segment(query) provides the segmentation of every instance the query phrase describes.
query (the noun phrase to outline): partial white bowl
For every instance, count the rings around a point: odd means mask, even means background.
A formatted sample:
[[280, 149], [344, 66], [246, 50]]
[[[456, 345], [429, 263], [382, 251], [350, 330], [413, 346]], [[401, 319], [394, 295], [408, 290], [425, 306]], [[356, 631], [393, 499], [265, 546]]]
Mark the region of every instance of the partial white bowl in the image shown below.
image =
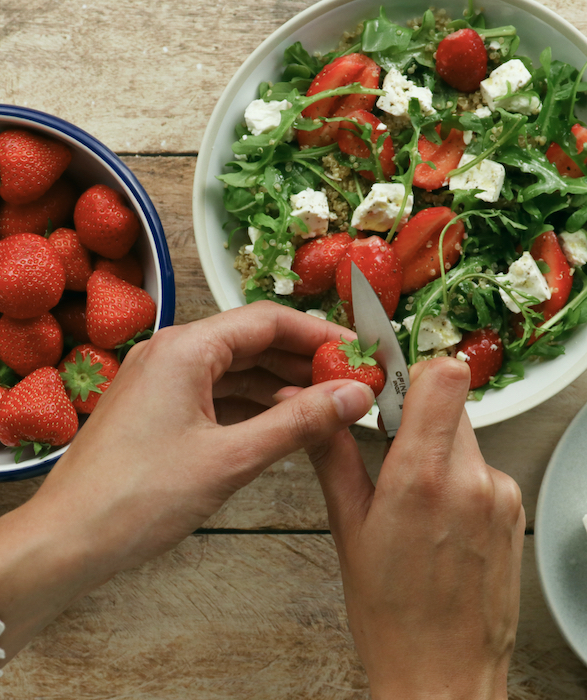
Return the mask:
[[[69, 146], [73, 154], [72, 160], [66, 172], [79, 188], [80, 192], [94, 184], [105, 184], [123, 193], [140, 220], [142, 229], [137, 245], [144, 272], [144, 287], [158, 305], [154, 329], [173, 324], [175, 305], [175, 291], [173, 271], [164, 232], [157, 212], [146, 192], [130, 169], [116, 155], [94, 137], [70, 123], [48, 114], [34, 110], [10, 105], [0, 105], [0, 131], [10, 128], [24, 128], [52, 138], [59, 139]], [[46, 473], [68, 447], [56, 449], [43, 459], [32, 457], [23, 459], [16, 465], [11, 450], [0, 446], [0, 481], [24, 479]]]
[[[231, 146], [235, 139], [235, 125], [242, 121], [245, 108], [257, 95], [258, 85], [264, 81], [278, 80], [281, 70], [284, 49], [299, 40], [309, 52], [327, 52], [335, 47], [344, 31], [354, 29], [360, 20], [379, 16], [379, 7], [384, 6], [390, 19], [401, 24], [422, 14], [431, 5], [425, 0], [322, 0], [288, 21], [261, 44], [244, 63], [227, 86], [210, 119], [198, 157], [193, 190], [194, 230], [201, 262], [209, 286], [220, 309], [225, 310], [243, 305], [245, 301], [240, 288], [240, 274], [232, 267], [237, 251], [244, 241], [236, 236], [229, 248], [225, 247], [227, 236], [222, 227], [228, 218], [222, 203], [223, 185], [215, 177], [225, 171], [225, 163], [233, 158]], [[533, 408], [564, 388], [587, 369], [587, 326], [578, 329], [566, 344], [566, 354], [540, 364], [528, 364], [525, 379], [500, 390], [489, 390], [480, 402], [467, 402], [467, 410], [474, 427], [478, 428], [500, 422]], [[540, 54], [545, 47], [552, 47], [553, 57], [581, 68], [587, 59], [587, 38], [565, 20], [538, 2], [531, 0], [488, 0], [482, 3], [488, 26], [515, 25], [521, 38], [519, 53], [529, 55], [537, 66]], [[466, 6], [466, 0], [446, 0], [436, 5], [447, 10], [450, 17], [459, 18]], [[376, 428], [378, 419], [375, 414], [362, 419], [361, 424]]]

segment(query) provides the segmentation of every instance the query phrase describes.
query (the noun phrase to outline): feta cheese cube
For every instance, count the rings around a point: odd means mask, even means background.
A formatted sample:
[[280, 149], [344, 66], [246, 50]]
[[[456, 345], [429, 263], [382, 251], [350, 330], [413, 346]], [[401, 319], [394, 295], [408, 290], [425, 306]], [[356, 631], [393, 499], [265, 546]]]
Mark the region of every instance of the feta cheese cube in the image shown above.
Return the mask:
[[528, 115], [538, 114], [541, 110], [542, 104], [537, 96], [519, 96], [513, 95], [513, 96], [505, 100], [499, 102], [498, 106], [508, 111]]
[[291, 222], [290, 229], [295, 233], [306, 239], [324, 235], [327, 233], [330, 218], [330, 214], [327, 197], [324, 192], [312, 190], [311, 188], [307, 188], [296, 194], [292, 195], [290, 199], [292, 210], [291, 215], [299, 218], [304, 222], [307, 227], [307, 231], [303, 231], [299, 225], [295, 222]]
[[325, 320], [327, 320], [327, 313], [324, 311], [320, 309], [309, 309], [305, 312], [309, 315]]
[[[270, 273], [274, 280], [274, 292], [279, 295], [288, 295], [292, 293], [294, 288], [294, 280], [291, 279], [278, 272], [272, 272]], [[285, 255], [281, 255], [276, 258], [276, 264], [281, 267], [291, 270], [293, 259], [291, 255], [287, 254]]]
[[474, 114], [480, 118], [485, 118], [491, 116], [492, 112], [488, 107], [483, 105], [475, 109]]
[[580, 229], [574, 233], [562, 232], [558, 237], [559, 242], [564, 253], [570, 265], [574, 267], [581, 267], [587, 263], [587, 231]]
[[418, 100], [421, 110], [424, 115], [434, 114], [435, 110], [432, 105], [432, 92], [427, 88], [418, 86], [412, 81], [406, 78], [401, 72], [392, 67], [383, 80], [382, 89], [387, 93], [378, 98], [377, 103], [378, 108], [396, 117], [407, 117], [409, 104], [410, 99], [415, 98]]
[[[379, 232], [385, 232], [391, 229], [398, 214], [405, 194], [405, 186], [397, 183], [375, 183], [363, 201], [354, 211], [350, 225], [360, 230], [367, 230]], [[413, 196], [410, 192], [407, 198], [406, 205], [400, 221], [399, 229], [407, 222], [413, 206]]]
[[[466, 190], [479, 189], [483, 191], [477, 193], [475, 197], [487, 202], [495, 202], [499, 197], [505, 178], [505, 169], [503, 165], [489, 159], [485, 159], [468, 170], [460, 174], [451, 177], [449, 181], [449, 190], [455, 190], [459, 189]], [[473, 160], [475, 156], [464, 153], [459, 162], [458, 167], [459, 168]]]
[[456, 359], [462, 361], [467, 362], [470, 360], [470, 356], [465, 353], [461, 351], [458, 351], [456, 355]]
[[391, 325], [395, 333], [398, 333], [401, 329], [401, 324], [393, 320], [390, 321]]
[[516, 92], [531, 80], [531, 74], [520, 59], [513, 59], [502, 64], [492, 71], [488, 78], [480, 82], [480, 88], [483, 100], [492, 111], [503, 104], [496, 105], [495, 101], [511, 92]]
[[518, 303], [526, 299], [516, 292], [522, 292], [536, 298], [540, 302], [551, 299], [551, 292], [547, 282], [537, 264], [528, 251], [524, 251], [523, 255], [511, 264], [506, 274], [496, 274], [496, 279], [502, 283], [509, 283], [509, 288], [513, 295], [513, 299], [500, 288], [500, 295], [508, 309], [514, 313], [520, 313], [520, 307]]
[[[246, 125], [253, 135], [258, 135], [269, 132], [279, 126], [281, 118], [281, 111], [288, 109], [292, 106], [287, 100], [275, 101], [276, 100], [267, 102], [261, 99], [255, 99], [247, 107], [244, 114]], [[286, 135], [286, 140], [293, 138], [293, 133]]]
[[[436, 316], [425, 316], [421, 322], [418, 335], [417, 344], [419, 352], [424, 352], [432, 350], [439, 350], [447, 348], [457, 344], [462, 339], [462, 335], [458, 329], [453, 325], [447, 317], [446, 313], [441, 313]], [[411, 335], [415, 318], [415, 314], [403, 319], [403, 324]]]

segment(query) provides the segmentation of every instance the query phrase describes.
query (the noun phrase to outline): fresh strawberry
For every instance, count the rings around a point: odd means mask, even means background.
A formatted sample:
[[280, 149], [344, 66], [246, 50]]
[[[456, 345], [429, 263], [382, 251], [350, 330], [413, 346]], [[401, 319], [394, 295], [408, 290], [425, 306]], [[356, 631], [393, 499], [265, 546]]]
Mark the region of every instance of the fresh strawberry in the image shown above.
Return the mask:
[[137, 239], [140, 231], [140, 222], [133, 210], [128, 207], [121, 193], [105, 185], [98, 184], [92, 187], [82, 194], [75, 206], [74, 215], [75, 228], [82, 243], [91, 250], [105, 257], [113, 259], [121, 258], [127, 254]]
[[48, 240], [58, 253], [64, 266], [66, 276], [65, 289], [75, 291], [86, 291], [87, 282], [93, 270], [89, 252], [87, 248], [83, 246], [76, 232], [72, 229], [62, 227], [54, 231], [49, 235]]
[[83, 344], [73, 349], [64, 359], [58, 367], [68, 395], [78, 413], [89, 414], [93, 411], [101, 395], [108, 389], [120, 366], [118, 359], [114, 353], [91, 344]]
[[[440, 235], [444, 229], [456, 215], [447, 207], [432, 207], [420, 211], [408, 221], [392, 242], [391, 246], [400, 260], [403, 270], [402, 295], [414, 292], [440, 276], [439, 243]], [[443, 259], [446, 270], [452, 267], [461, 255], [461, 244], [466, 230], [461, 220], [457, 220], [445, 233], [443, 241]]]
[[[583, 173], [577, 163], [568, 155], [564, 151], [559, 144], [553, 142], [546, 152], [546, 156], [549, 161], [554, 164], [560, 174], [573, 178], [583, 177]], [[573, 126], [571, 130], [576, 139], [576, 144], [578, 153], [582, 153], [584, 146], [587, 141], [587, 129], [578, 123]]]
[[[416, 165], [413, 182], [414, 186], [430, 191], [441, 188], [447, 184], [447, 177], [450, 171], [456, 168], [466, 148], [463, 138], [462, 132], [456, 129], [452, 129], [440, 145], [431, 142], [424, 136], [419, 137], [418, 150], [423, 162]], [[440, 123], [435, 129], [440, 134]], [[426, 163], [431, 162], [435, 165], [435, 169]]]
[[29, 443], [40, 445], [59, 446], [68, 443], [74, 436], [78, 428], [78, 416], [66, 393], [58, 371], [55, 367], [43, 367], [30, 374], [11, 389], [0, 404], [0, 442], [7, 446], [14, 447]]
[[345, 309], [350, 322], [354, 324], [354, 318], [352, 310], [351, 263], [354, 262], [364, 274], [377, 294], [389, 318], [393, 317], [398, 304], [402, 282], [402, 267], [401, 262], [395, 251], [390, 244], [378, 236], [374, 235], [361, 239], [355, 239], [348, 247], [336, 270], [336, 286], [340, 299], [346, 302]]
[[300, 280], [295, 283], [293, 295], [298, 296], [309, 296], [323, 293], [334, 287], [335, 283], [336, 268], [348, 246], [353, 240], [347, 232], [341, 232], [314, 239], [305, 243], [296, 250], [291, 270], [300, 276]]
[[487, 71], [488, 54], [482, 38], [477, 32], [469, 28], [464, 28], [451, 33], [442, 40], [438, 46], [436, 53], [436, 70], [442, 79], [452, 87], [463, 92], [473, 92], [479, 89], [481, 81], [485, 78]]
[[80, 296], [63, 297], [57, 306], [50, 310], [53, 314], [63, 330], [64, 338], [70, 340], [75, 345], [89, 342], [89, 337], [87, 332], [86, 317], [86, 295]]
[[71, 161], [71, 151], [65, 143], [21, 129], [9, 129], [0, 133], [0, 195], [4, 201], [14, 204], [24, 204], [32, 202], [42, 196], [62, 175]]
[[385, 372], [372, 356], [377, 348], [377, 343], [365, 351], [361, 351], [358, 340], [349, 341], [342, 339], [326, 342], [318, 348], [312, 360], [312, 383], [316, 384], [334, 379], [354, 379], [370, 386], [376, 396], [381, 392], [385, 384]]
[[102, 270], [110, 272], [116, 276], [140, 288], [143, 282], [143, 271], [141, 263], [133, 253], [129, 253], [121, 258], [113, 260], [99, 256], [94, 265], [94, 270]]
[[[384, 137], [383, 143], [377, 153], [381, 166], [384, 179], [389, 181], [395, 172], [394, 153], [393, 143], [388, 130], [384, 123], [368, 111], [363, 109], [354, 111], [346, 115], [354, 121], [340, 122], [336, 137], [340, 150], [347, 154], [361, 158], [368, 158], [371, 153], [371, 149], [357, 133], [355, 122], [361, 125], [369, 124], [371, 128], [371, 141], [376, 147], [380, 137]], [[375, 173], [369, 170], [357, 171], [368, 180], [375, 181]]]
[[49, 230], [65, 226], [72, 218], [76, 197], [76, 190], [68, 180], [60, 179], [40, 198], [29, 204], [17, 204], [3, 203], [0, 207], [0, 239], [19, 233], [34, 233], [42, 236]]
[[[379, 83], [380, 67], [370, 58], [363, 54], [353, 53], [338, 58], [323, 68], [314, 79], [307, 92], [307, 96], [312, 96], [321, 92], [352, 84], [357, 82], [367, 88], [377, 88]], [[369, 111], [373, 108], [377, 95], [368, 95], [355, 94], [345, 96], [325, 98], [310, 105], [302, 113], [303, 117], [314, 120], [333, 117], [343, 117], [358, 109], [363, 109]], [[300, 146], [323, 146], [332, 143], [336, 140], [336, 133], [339, 127], [339, 122], [330, 122], [319, 128], [311, 131], [297, 130], [297, 136]]]
[[498, 372], [502, 365], [504, 352], [503, 344], [499, 335], [492, 329], [488, 327], [478, 330], [465, 332], [462, 339], [456, 347], [457, 353], [463, 353], [471, 372], [470, 389], [475, 389], [484, 385]]
[[151, 327], [156, 317], [156, 304], [146, 291], [128, 283], [105, 271], [95, 271], [88, 282], [87, 289], [87, 305], [86, 318], [88, 333], [92, 343], [102, 348], [113, 349], [131, 339], [137, 334]]
[[542, 261], [550, 268], [543, 274], [551, 292], [551, 298], [533, 307], [534, 309], [543, 313], [545, 322], [550, 318], [566, 304], [572, 287], [572, 272], [566, 257], [563, 252], [554, 231], [548, 231], [539, 235], [530, 249], [530, 253], [536, 261]]
[[51, 313], [47, 312], [35, 318], [15, 319], [4, 314], [0, 319], [0, 359], [17, 374], [24, 377], [40, 367], [57, 365], [62, 355], [63, 349], [63, 332], [58, 322]]
[[28, 233], [20, 233], [0, 241], [0, 311], [14, 318], [30, 318], [38, 316], [47, 311], [57, 304], [64, 291], [66, 275], [60, 256], [54, 248], [44, 237]]

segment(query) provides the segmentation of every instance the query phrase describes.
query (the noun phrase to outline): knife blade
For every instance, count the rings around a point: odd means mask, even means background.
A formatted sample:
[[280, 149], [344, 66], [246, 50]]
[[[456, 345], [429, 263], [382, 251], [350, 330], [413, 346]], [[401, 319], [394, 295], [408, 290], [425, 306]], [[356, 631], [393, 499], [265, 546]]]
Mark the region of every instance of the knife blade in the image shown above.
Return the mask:
[[405, 395], [409, 386], [409, 372], [400, 345], [390, 321], [376, 293], [369, 282], [356, 264], [351, 262], [351, 283], [353, 312], [355, 320], [355, 326], [361, 349], [366, 350], [379, 340], [379, 345], [374, 357], [382, 366], [386, 374], [386, 384], [376, 400], [385, 430], [389, 438], [394, 437], [400, 425]]

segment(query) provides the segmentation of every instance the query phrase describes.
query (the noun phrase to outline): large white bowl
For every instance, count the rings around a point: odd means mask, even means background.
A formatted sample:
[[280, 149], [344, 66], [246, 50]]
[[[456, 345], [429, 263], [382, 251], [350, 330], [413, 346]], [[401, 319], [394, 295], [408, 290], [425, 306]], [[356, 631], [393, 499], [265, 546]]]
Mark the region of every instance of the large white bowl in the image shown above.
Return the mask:
[[[194, 230], [201, 262], [209, 286], [219, 307], [225, 310], [243, 305], [245, 301], [240, 288], [240, 275], [233, 267], [235, 256], [243, 240], [236, 237], [229, 249], [225, 247], [227, 236], [222, 226], [228, 218], [222, 203], [223, 184], [215, 177], [225, 171], [225, 163], [233, 158], [231, 145], [235, 140], [235, 125], [242, 121], [245, 108], [256, 97], [259, 83], [279, 79], [284, 49], [299, 40], [309, 52], [327, 52], [335, 47], [344, 31], [354, 29], [359, 21], [378, 16], [380, 5], [386, 7], [388, 18], [401, 24], [424, 13], [431, 3], [425, 0], [322, 0], [287, 22], [260, 45], [243, 64], [227, 86], [212, 115], [203, 140], [196, 169], [193, 194]], [[530, 409], [556, 394], [587, 369], [587, 326], [577, 330], [566, 344], [566, 353], [558, 358], [536, 364], [528, 364], [525, 379], [500, 390], [489, 390], [480, 402], [468, 401], [467, 410], [474, 427], [482, 427], [502, 421]], [[539, 3], [532, 0], [488, 0], [482, 3], [488, 26], [515, 25], [521, 38], [519, 53], [530, 56], [536, 66], [542, 50], [551, 45], [554, 58], [565, 61], [580, 69], [587, 59], [587, 38], [566, 21]], [[445, 0], [435, 5], [446, 9], [451, 18], [459, 18], [466, 6], [466, 0]], [[376, 428], [376, 416], [372, 414], [361, 422]]]
[[[154, 329], [173, 324], [175, 305], [175, 292], [173, 271], [164, 232], [157, 212], [146, 192], [130, 169], [110, 150], [91, 135], [70, 123], [48, 114], [34, 110], [10, 105], [0, 105], [0, 131], [10, 128], [22, 128], [65, 142], [72, 151], [72, 160], [66, 172], [81, 192], [94, 184], [105, 184], [121, 192], [137, 215], [141, 223], [141, 232], [136, 246], [144, 271], [144, 287], [158, 305]], [[31, 456], [15, 464], [12, 452], [7, 448], [0, 447], [0, 481], [16, 480], [36, 476], [47, 472], [68, 447], [66, 446], [54, 450], [46, 457], [41, 459]]]

